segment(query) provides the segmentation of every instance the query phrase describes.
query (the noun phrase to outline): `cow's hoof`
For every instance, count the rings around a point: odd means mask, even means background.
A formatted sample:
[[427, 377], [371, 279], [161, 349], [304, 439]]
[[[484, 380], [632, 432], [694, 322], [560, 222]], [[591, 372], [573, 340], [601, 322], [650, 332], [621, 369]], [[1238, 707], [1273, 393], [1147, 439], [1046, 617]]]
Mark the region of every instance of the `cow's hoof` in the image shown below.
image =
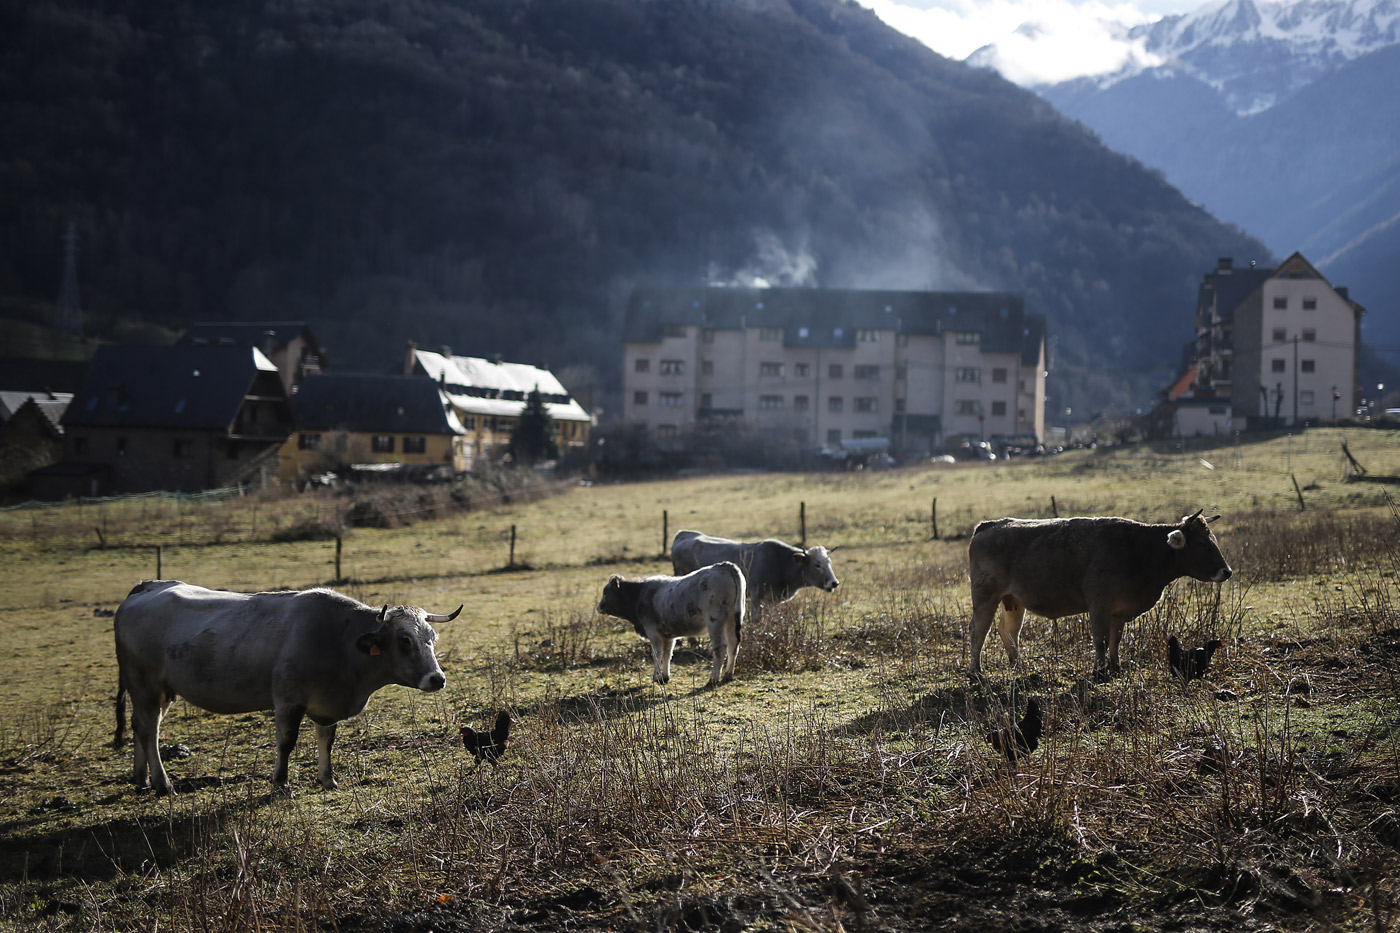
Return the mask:
[[273, 798], [287, 799], [291, 799], [295, 796], [294, 791], [290, 784], [286, 782], [274, 783], [272, 791]]
[[339, 786], [337, 781], [333, 778], [332, 779], [319, 781], [321, 786], [324, 791], [332, 791], [337, 790]]

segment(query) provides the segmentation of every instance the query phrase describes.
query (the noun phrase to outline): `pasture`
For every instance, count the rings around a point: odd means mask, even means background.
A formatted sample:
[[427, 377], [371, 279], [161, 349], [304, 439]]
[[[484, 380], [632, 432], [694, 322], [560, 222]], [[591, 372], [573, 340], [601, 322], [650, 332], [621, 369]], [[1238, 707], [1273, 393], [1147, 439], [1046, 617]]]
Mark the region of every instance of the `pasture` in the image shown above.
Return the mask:
[[[329, 495], [197, 503], [149, 500], [0, 511], [0, 614], [8, 647], [0, 661], [0, 928], [32, 930], [376, 931], [659, 930], [1386, 930], [1400, 920], [1400, 514], [1384, 482], [1346, 482], [1341, 438], [1372, 475], [1400, 475], [1400, 436], [1387, 432], [1325, 429], [1246, 444], [1129, 446], [1005, 464], [933, 465], [870, 473], [724, 475], [621, 485], [571, 485], [548, 498], [345, 534], [339, 590], [373, 605], [409, 603], [462, 616], [437, 628], [447, 688], [431, 695], [389, 686], [341, 728], [334, 755], [340, 790], [320, 791], [309, 724], [292, 760], [292, 800], [271, 795], [272, 715], [215, 716], [177, 701], [161, 735], [177, 796], [163, 799], [130, 786], [131, 748], [111, 749], [116, 671], [109, 614], [137, 581], [153, 577], [158, 543], [164, 577], [247, 592], [333, 583], [335, 541], [302, 533], [347, 506]], [[1122, 676], [1096, 683], [1084, 619], [1026, 620], [1020, 669], [1011, 670], [994, 635], [984, 653], [985, 684], [967, 680], [967, 535], [982, 518], [1063, 515], [1110, 514], [1166, 522], [1204, 507], [1236, 575], [1221, 587], [1180, 580], [1124, 634]], [[593, 612], [608, 576], [670, 572], [662, 553], [662, 512], [669, 535], [688, 527], [736, 538], [782, 537], [830, 546], [841, 586], [833, 595], [810, 590], [746, 623], [734, 682], [707, 691], [709, 645], [678, 648], [667, 688], [652, 685], [648, 648], [626, 623]], [[1042, 747], [1009, 767], [985, 741], [1035, 696], [1046, 713]], [[500, 765], [477, 765], [460, 744], [459, 725], [486, 728], [503, 707], [515, 723]], [[1166, 669], [1167, 635], [1189, 644], [1225, 639], [1205, 679], [1182, 687]]]

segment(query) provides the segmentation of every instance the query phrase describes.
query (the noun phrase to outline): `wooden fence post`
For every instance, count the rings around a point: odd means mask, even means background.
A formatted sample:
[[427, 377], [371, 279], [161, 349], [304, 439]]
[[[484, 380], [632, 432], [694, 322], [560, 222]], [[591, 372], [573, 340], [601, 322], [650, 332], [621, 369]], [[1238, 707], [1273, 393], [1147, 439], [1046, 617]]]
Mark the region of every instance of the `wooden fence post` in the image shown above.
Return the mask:
[[663, 523], [661, 541], [661, 556], [664, 557], [667, 555], [668, 551], [667, 545], [669, 532], [668, 529], [668, 520], [669, 518], [667, 510], [663, 510]]
[[341, 569], [341, 563], [343, 543], [343, 539], [341, 535], [337, 534], [335, 540], [335, 579], [338, 581], [343, 579]]
[[1059, 517], [1057, 505], [1056, 501], [1054, 496], [1052, 494], [1051, 498], [1052, 512], [1054, 517], [1057, 518]]
[[159, 544], [155, 547], [157, 563], [155, 579], [159, 580], [163, 578], [163, 545]]
[[800, 531], [800, 542], [802, 547], [806, 548], [806, 528], [805, 505], [805, 500], [800, 503], [799, 515]]
[[1290, 473], [1290, 477], [1292, 481], [1299, 506], [1300, 511], [1305, 511], [1306, 507], [1302, 494], [1294, 474]]
[[507, 566], [513, 568], [515, 564], [516, 532], [516, 526], [513, 524], [510, 529], [510, 545], [509, 562]]
[[937, 517], [937, 497], [933, 497], [932, 501], [931, 512], [932, 536], [933, 540], [939, 540], [939, 535]]

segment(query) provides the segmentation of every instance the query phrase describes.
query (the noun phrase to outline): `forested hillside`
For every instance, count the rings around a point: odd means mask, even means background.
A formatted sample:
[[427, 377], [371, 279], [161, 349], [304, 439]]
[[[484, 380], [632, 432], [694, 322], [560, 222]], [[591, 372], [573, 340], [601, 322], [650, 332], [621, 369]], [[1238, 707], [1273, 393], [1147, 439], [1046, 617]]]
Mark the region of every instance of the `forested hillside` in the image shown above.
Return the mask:
[[800, 286], [1024, 290], [1029, 311], [1049, 315], [1055, 366], [1050, 384], [1055, 407], [1144, 403], [1170, 376], [1190, 327], [1196, 283], [1220, 255], [1268, 259], [1262, 244], [1216, 222], [1163, 181], [997, 75], [943, 59], [856, 6], [829, 0], [482, 0], [218, 2], [110, 0], [4, 0], [0, 7], [0, 305], [8, 316], [41, 317], [59, 293], [63, 231], [71, 220], [79, 233], [78, 277], [90, 335], [131, 317], [170, 327], [198, 319], [307, 319], [339, 368], [392, 368], [404, 339], [562, 366], [587, 363], [615, 384], [622, 298], [630, 284], [754, 281]]

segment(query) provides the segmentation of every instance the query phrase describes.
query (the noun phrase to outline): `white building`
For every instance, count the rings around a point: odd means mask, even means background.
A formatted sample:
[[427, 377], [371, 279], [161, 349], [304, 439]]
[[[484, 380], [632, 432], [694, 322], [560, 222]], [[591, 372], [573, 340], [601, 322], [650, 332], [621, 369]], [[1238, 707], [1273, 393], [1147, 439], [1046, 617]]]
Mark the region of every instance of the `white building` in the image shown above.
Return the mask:
[[1334, 287], [1300, 254], [1296, 252], [1275, 269], [1235, 268], [1229, 257], [1220, 259], [1215, 270], [1205, 275], [1198, 293], [1195, 352], [1198, 373], [1188, 395], [1191, 399], [1230, 403], [1233, 427], [1247, 429], [1332, 420], [1350, 416], [1359, 399], [1358, 380], [1361, 318], [1366, 309], [1349, 298], [1346, 288]]
[[887, 437], [895, 450], [928, 451], [957, 440], [1016, 434], [1043, 436], [1046, 363], [1045, 318], [1024, 313], [1024, 297], [1018, 294], [726, 288], [637, 288], [629, 298], [624, 323], [623, 421], [645, 426], [658, 447], [680, 447], [699, 423], [730, 417], [803, 446], [837, 447], [847, 440]]

